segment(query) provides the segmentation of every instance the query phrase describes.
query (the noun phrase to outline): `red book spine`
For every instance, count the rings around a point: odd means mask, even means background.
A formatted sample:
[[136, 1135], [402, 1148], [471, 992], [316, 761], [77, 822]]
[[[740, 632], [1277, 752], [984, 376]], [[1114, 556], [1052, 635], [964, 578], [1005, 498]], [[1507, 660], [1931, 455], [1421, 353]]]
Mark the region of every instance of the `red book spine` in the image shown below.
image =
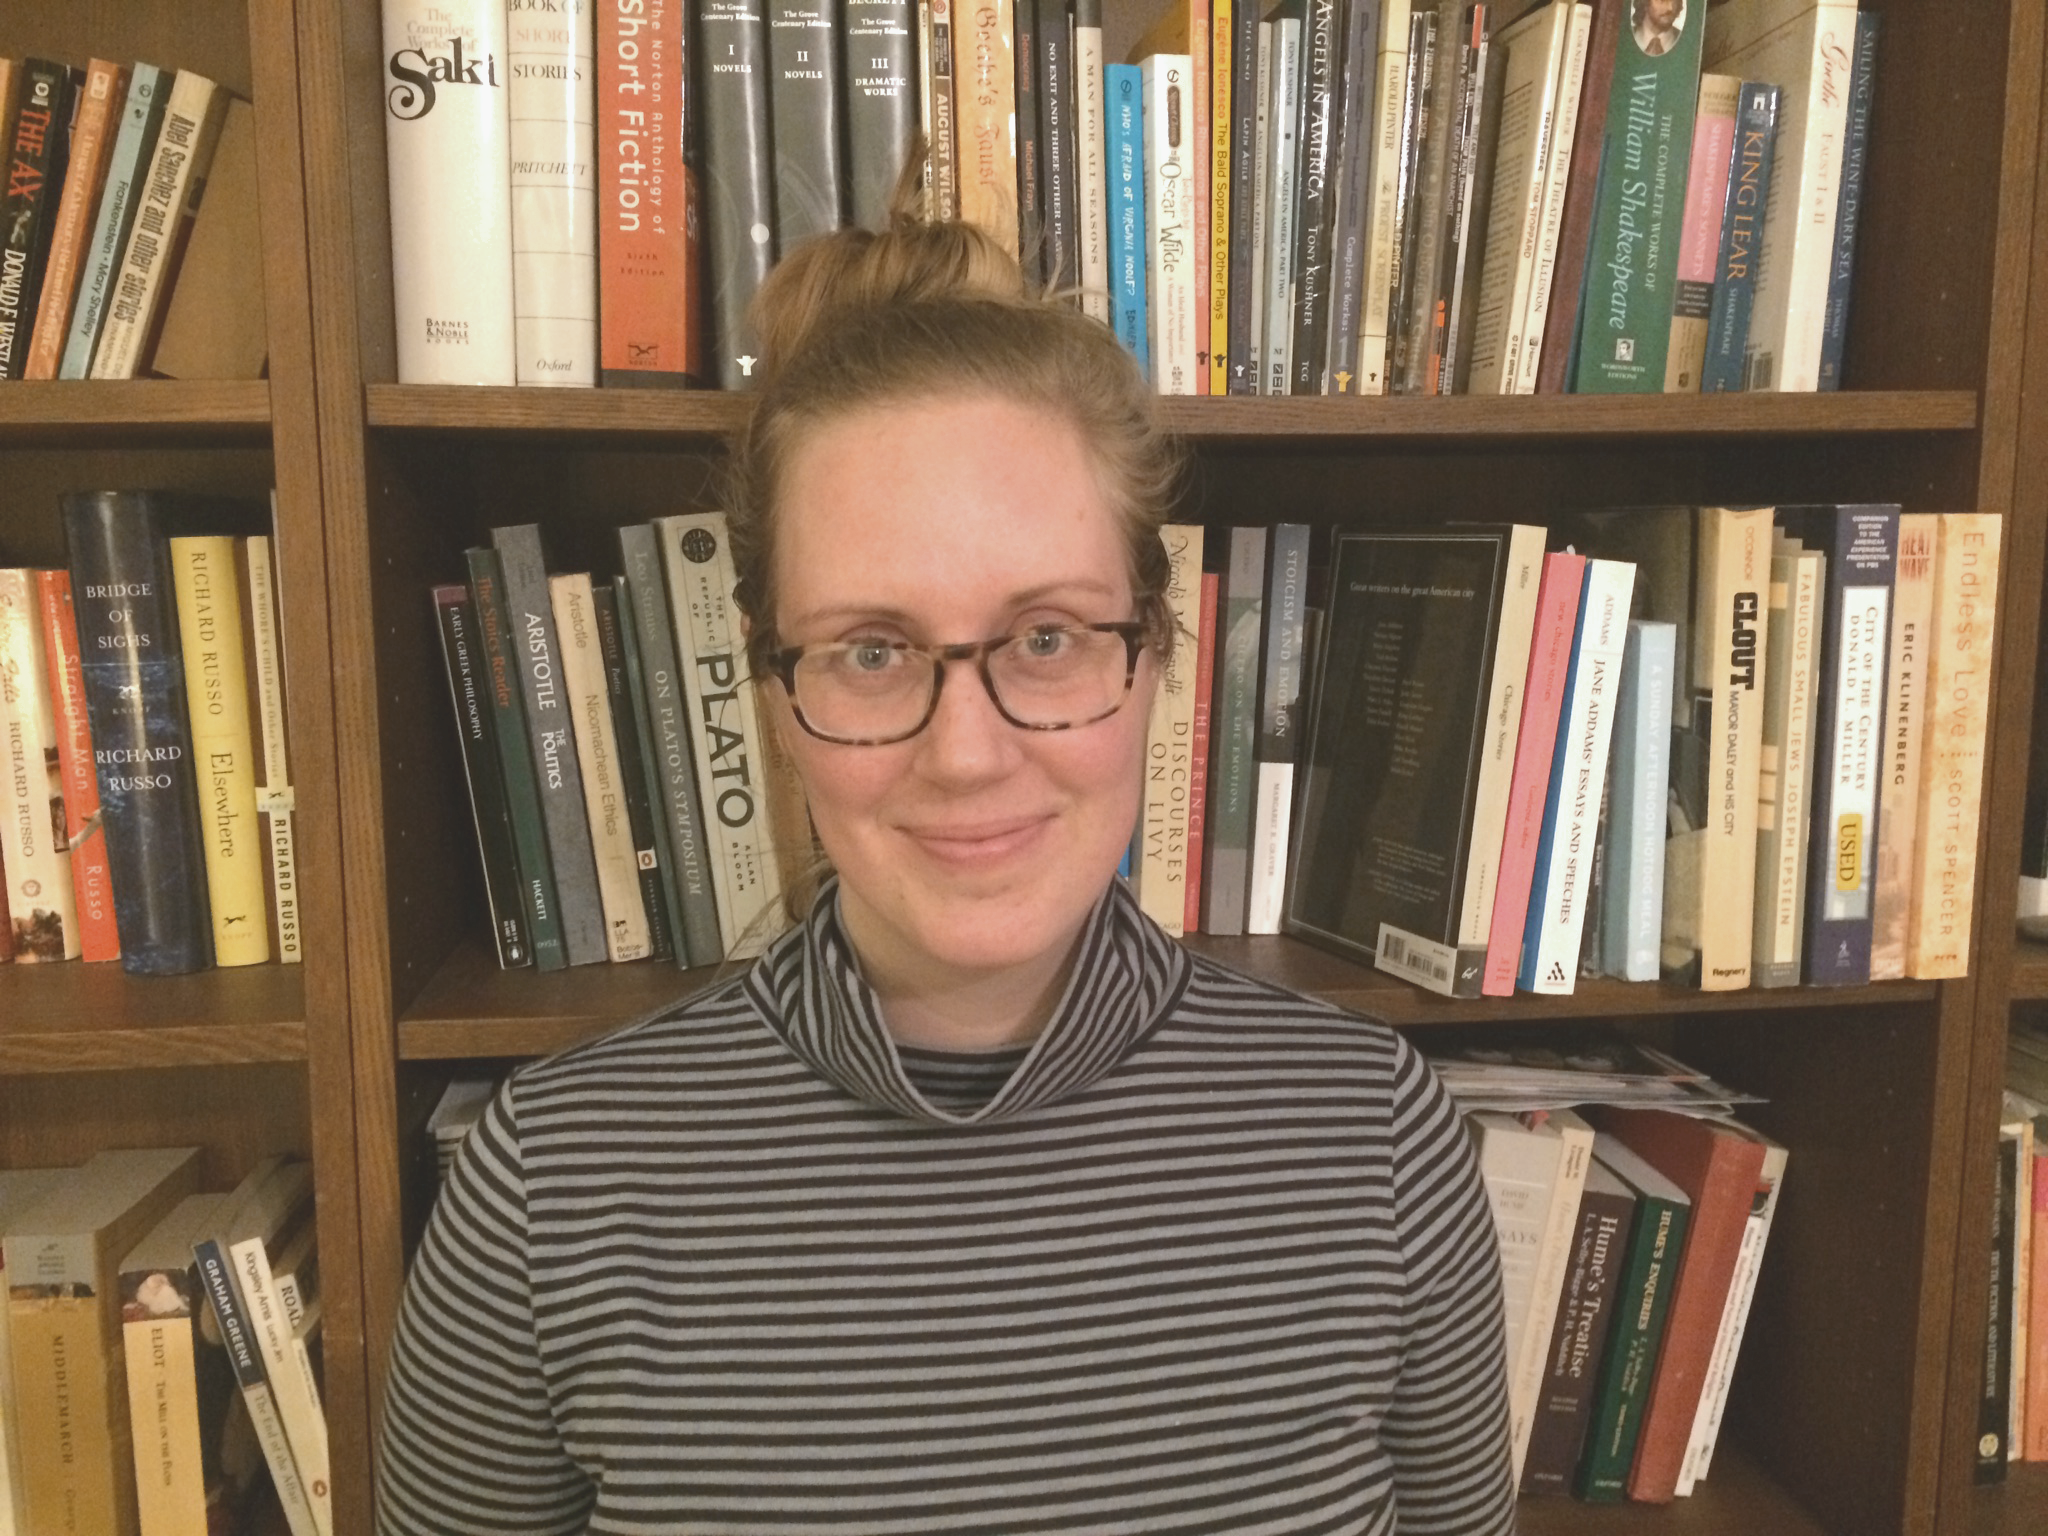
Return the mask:
[[65, 835], [70, 851], [82, 957], [87, 962], [119, 960], [120, 953], [104, 828], [101, 819], [95, 764], [83, 686], [80, 653], [69, 572], [45, 569], [36, 573], [51, 697], [54, 708], [65, 815]]
[[1482, 996], [1512, 996], [1546, 803], [1558, 722], [1574, 646], [1586, 558], [1568, 552], [1545, 555], [1526, 687], [1482, 985]]
[[704, 378], [699, 187], [687, 155], [688, 63], [685, 13], [680, 0], [606, 0], [596, 15], [599, 220], [600, 383], [610, 387], [682, 387]]
[[1187, 841], [1185, 913], [1184, 926], [1188, 934], [1200, 931], [1207, 769], [1209, 761], [1220, 577], [1216, 572], [1201, 575], [1198, 640]]
[[2022, 1456], [2025, 1461], [2048, 1461], [2048, 1151], [2036, 1153], [2031, 1174], [2033, 1210], [2031, 1250], [2026, 1259], [2031, 1266], [2026, 1392], [2023, 1421]]

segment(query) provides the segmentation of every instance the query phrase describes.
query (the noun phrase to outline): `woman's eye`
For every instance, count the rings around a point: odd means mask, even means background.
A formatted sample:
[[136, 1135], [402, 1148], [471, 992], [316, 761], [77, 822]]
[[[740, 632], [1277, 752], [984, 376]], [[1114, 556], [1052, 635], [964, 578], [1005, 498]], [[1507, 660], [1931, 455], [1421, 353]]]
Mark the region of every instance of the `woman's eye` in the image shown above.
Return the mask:
[[1048, 627], [1031, 631], [1020, 638], [1022, 650], [1033, 659], [1050, 659], [1059, 656], [1071, 643], [1071, 637], [1062, 629]]
[[896, 654], [894, 648], [883, 642], [857, 642], [850, 646], [845, 654], [848, 665], [858, 672], [878, 672], [886, 669], [892, 665]]

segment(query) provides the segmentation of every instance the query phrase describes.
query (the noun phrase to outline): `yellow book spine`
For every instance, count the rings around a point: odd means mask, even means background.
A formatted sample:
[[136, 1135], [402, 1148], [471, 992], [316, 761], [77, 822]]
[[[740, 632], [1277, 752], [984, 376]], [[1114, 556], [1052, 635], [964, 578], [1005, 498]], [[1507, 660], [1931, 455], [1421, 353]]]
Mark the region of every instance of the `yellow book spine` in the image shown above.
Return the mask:
[[217, 964], [226, 967], [263, 963], [271, 959], [265, 877], [266, 849], [258, 815], [241, 611], [232, 538], [221, 536], [173, 537], [170, 543], [194, 760], [199, 780], [202, 830]]
[[198, 1390], [191, 1318], [185, 1316], [125, 1322], [123, 1332], [141, 1536], [208, 1536], [206, 1494], [198, 1413]]
[[121, 1390], [125, 1375], [119, 1351], [102, 1347], [101, 1319], [96, 1298], [17, 1297], [9, 1303], [27, 1532], [87, 1532], [129, 1536], [136, 1531], [132, 1467], [127, 1452], [126, 1413], [121, 1414], [118, 1437], [109, 1410], [109, 1387]]
[[1228, 392], [1230, 234], [1231, 229], [1232, 37], [1232, 0], [1213, 0], [1210, 37], [1212, 58], [1210, 127], [1213, 150], [1210, 207], [1211, 277], [1209, 287], [1209, 393], [1220, 396]]
[[1142, 909], [1169, 934], [1178, 937], [1184, 933], [1197, 655], [1204, 528], [1198, 525], [1168, 525], [1160, 531], [1170, 556], [1167, 595], [1177, 632], [1169, 663], [1163, 668], [1148, 719], [1137, 890]]

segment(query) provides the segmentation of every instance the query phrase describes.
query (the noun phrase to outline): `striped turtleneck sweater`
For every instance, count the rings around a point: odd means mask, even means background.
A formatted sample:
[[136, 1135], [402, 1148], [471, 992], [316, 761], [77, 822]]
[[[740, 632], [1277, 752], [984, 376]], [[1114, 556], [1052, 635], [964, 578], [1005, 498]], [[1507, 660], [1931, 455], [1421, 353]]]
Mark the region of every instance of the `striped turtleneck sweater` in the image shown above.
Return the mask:
[[413, 1265], [391, 1361], [376, 1512], [384, 1536], [485, 1532], [1100, 1533], [1510, 1532], [1514, 1526], [1499, 1275], [1493, 1227], [1472, 1153], [1450, 1099], [1416, 1053], [1388, 1029], [1188, 955], [1114, 885], [1086, 923], [1070, 983], [1046, 1030], [1025, 1050], [969, 1056], [896, 1047], [844, 936], [830, 885], [811, 914], [740, 977], [512, 1076], [464, 1145]]

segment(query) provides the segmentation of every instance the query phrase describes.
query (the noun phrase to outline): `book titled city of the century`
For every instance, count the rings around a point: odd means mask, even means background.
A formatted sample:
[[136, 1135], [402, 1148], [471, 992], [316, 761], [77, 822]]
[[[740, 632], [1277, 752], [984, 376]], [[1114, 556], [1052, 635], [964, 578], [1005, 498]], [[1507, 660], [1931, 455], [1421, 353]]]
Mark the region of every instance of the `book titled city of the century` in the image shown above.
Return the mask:
[[1459, 951], [1459, 923], [1473, 813], [1472, 785], [1483, 747], [1487, 686], [1513, 532], [1508, 527], [1481, 526], [1429, 531], [1340, 534], [1332, 556], [1325, 636], [1301, 763], [1299, 864], [1287, 913], [1287, 931], [1448, 995], [1479, 995], [1485, 946]]

